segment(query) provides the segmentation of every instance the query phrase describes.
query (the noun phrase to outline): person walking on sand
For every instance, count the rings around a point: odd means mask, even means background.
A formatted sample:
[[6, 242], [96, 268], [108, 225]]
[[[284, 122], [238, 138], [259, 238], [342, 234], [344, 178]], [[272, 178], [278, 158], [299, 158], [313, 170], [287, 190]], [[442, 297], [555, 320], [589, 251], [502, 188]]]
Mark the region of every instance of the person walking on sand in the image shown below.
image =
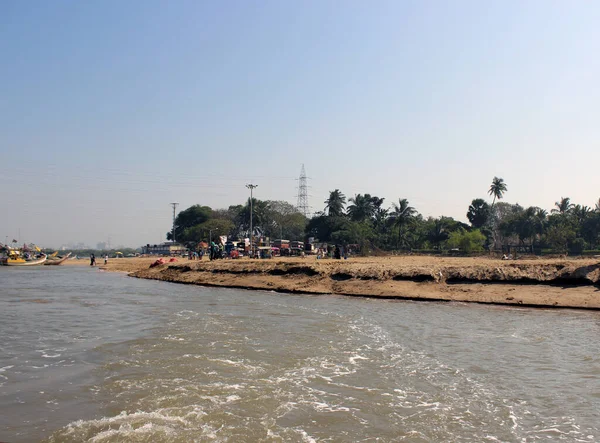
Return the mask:
[[95, 266], [96, 263], [95, 256], [92, 252], [92, 254], [90, 254], [90, 266]]
[[108, 254], [105, 254], [104, 259], [104, 265], [107, 265], [108, 261]]

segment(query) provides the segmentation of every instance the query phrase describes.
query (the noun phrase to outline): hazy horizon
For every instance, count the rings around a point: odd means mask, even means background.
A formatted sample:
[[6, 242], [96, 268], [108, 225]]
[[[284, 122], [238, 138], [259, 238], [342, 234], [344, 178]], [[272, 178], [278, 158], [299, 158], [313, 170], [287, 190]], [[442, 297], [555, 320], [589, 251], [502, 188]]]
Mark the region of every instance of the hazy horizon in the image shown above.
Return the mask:
[[600, 4], [588, 2], [413, 2], [305, 1], [294, 3], [269, 1], [220, 3], [141, 1], [110, 1], [4, 2], [0, 25], [0, 52], [4, 68], [0, 72], [0, 141], [3, 163], [0, 191], [5, 213], [0, 224], [0, 242], [14, 238], [48, 247], [81, 242], [94, 246], [99, 242], [135, 247], [164, 240], [172, 220], [171, 202], [179, 202], [179, 211], [197, 203], [219, 209], [242, 203], [250, 196], [245, 183], [256, 183], [255, 198], [296, 202], [297, 180], [303, 163], [310, 178], [309, 201], [313, 211], [322, 210], [329, 191], [339, 188], [348, 198], [360, 192], [384, 197], [386, 207], [404, 197], [424, 216], [451, 216], [464, 222], [471, 199], [486, 197], [493, 176], [503, 177], [508, 186], [504, 201], [549, 209], [562, 197], [592, 207], [600, 196], [600, 128], [597, 123], [600, 69]]

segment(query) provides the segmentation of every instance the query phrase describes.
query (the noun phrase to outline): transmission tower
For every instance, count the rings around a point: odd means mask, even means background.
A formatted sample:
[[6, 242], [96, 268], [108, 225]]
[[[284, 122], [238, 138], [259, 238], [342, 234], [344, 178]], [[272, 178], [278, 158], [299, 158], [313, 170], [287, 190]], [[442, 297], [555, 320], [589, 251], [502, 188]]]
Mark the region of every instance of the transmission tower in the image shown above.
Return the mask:
[[302, 164], [301, 172], [298, 180], [298, 184], [297, 207], [298, 211], [308, 218], [310, 215], [310, 207], [308, 203], [308, 185], [307, 183], [308, 179], [305, 172], [304, 164]]
[[176, 211], [176, 207], [180, 204], [176, 202], [171, 203], [170, 204], [173, 208], [173, 215], [172, 234], [172, 242], [175, 243], [175, 227]]

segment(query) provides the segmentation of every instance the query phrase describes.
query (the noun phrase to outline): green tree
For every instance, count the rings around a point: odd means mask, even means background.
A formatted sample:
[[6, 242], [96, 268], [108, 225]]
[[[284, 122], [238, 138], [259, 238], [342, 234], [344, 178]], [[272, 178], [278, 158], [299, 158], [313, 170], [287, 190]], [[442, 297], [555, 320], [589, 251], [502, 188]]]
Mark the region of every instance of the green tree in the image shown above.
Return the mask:
[[571, 214], [575, 219], [578, 224], [581, 225], [585, 220], [588, 217], [592, 214], [592, 210], [588, 206], [584, 206], [577, 204], [571, 207]]
[[348, 200], [353, 204], [348, 206], [347, 213], [351, 220], [360, 222], [372, 219], [383, 203], [384, 199], [368, 194], [360, 195], [362, 194], [358, 194]]
[[486, 237], [479, 230], [475, 229], [471, 231], [461, 229], [450, 233], [448, 240], [448, 246], [451, 248], [457, 248], [461, 251], [468, 254], [476, 252], [480, 252], [484, 250], [483, 246], [486, 240]]
[[600, 245], [600, 212], [595, 212], [585, 219], [580, 227], [580, 234], [590, 246], [592, 248], [597, 249]]
[[407, 236], [407, 231], [410, 225], [412, 224], [417, 213], [416, 209], [410, 205], [408, 199], [399, 199], [398, 204], [394, 203], [390, 217], [394, 226], [398, 229], [397, 246], [402, 247], [408, 248], [410, 245]]
[[[268, 222], [269, 222], [268, 215], [268, 202], [254, 198], [252, 198], [252, 223], [253, 235], [257, 235], [259, 236], [264, 235], [264, 232], [269, 229]], [[237, 207], [237, 213], [235, 219], [235, 223], [238, 228], [238, 235], [249, 235], [250, 225], [250, 198], [248, 198], [245, 205]]]
[[439, 218], [429, 218], [426, 223], [426, 239], [435, 249], [442, 250], [442, 244], [448, 240], [450, 234], [449, 230], [451, 226], [451, 220], [454, 221], [448, 217], [443, 216]]
[[224, 219], [210, 219], [203, 223], [185, 229], [182, 235], [183, 241], [192, 247], [201, 241], [208, 241], [212, 239], [214, 242], [217, 237], [224, 235], [228, 235], [234, 230], [234, 224], [232, 221]]
[[303, 239], [307, 221], [306, 217], [298, 211], [296, 207], [288, 202], [282, 201], [268, 200], [267, 204], [265, 226], [265, 234], [273, 238], [282, 238], [294, 240], [299, 240]]
[[[194, 205], [180, 212], [175, 219], [175, 240], [184, 242], [188, 241], [183, 235], [185, 230], [205, 222], [210, 219], [212, 210], [209, 206]], [[172, 234], [170, 231], [167, 235], [167, 240], [172, 240]]]
[[375, 245], [379, 248], [385, 247], [389, 240], [388, 220], [389, 218], [389, 210], [382, 208], [378, 208], [375, 213], [373, 219], [373, 228], [376, 235], [374, 239]]
[[569, 248], [568, 249], [569, 242], [575, 239], [575, 232], [566, 224], [559, 224], [550, 226], [546, 232], [546, 240], [550, 247], [557, 252], [563, 253], [567, 253]]
[[373, 237], [373, 232], [371, 224], [367, 222], [359, 222], [347, 221], [342, 225], [342, 229], [333, 232], [330, 239], [336, 244], [344, 245], [353, 244], [358, 244], [363, 253], [370, 249], [371, 241]]
[[342, 216], [344, 213], [344, 208], [346, 204], [346, 196], [338, 189], [333, 190], [335, 191], [330, 191], [329, 198], [324, 202], [326, 205], [325, 210], [328, 211], [328, 215], [336, 217]]
[[484, 200], [479, 198], [472, 201], [467, 214], [467, 218], [473, 227], [478, 229], [483, 227], [488, 223], [490, 216], [490, 205]]
[[313, 237], [323, 242], [330, 242], [333, 233], [344, 229], [345, 224], [350, 221], [345, 216], [328, 216], [323, 213], [316, 213], [309, 221], [306, 227], [306, 233], [308, 237]]

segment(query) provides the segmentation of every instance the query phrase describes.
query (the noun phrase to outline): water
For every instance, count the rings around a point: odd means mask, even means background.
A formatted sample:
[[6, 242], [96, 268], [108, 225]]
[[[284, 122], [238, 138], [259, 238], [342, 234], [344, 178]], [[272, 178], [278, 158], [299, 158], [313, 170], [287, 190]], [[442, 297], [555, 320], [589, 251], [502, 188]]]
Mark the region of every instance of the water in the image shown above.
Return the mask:
[[205, 288], [139, 280], [91, 269], [41, 267], [34, 269], [0, 268], [0, 441], [23, 442], [44, 440], [53, 442], [188, 441], [337, 441], [475, 442], [600, 441], [600, 313], [571, 310], [538, 310], [449, 303], [427, 303], [321, 296], [303, 296], [251, 291]]

